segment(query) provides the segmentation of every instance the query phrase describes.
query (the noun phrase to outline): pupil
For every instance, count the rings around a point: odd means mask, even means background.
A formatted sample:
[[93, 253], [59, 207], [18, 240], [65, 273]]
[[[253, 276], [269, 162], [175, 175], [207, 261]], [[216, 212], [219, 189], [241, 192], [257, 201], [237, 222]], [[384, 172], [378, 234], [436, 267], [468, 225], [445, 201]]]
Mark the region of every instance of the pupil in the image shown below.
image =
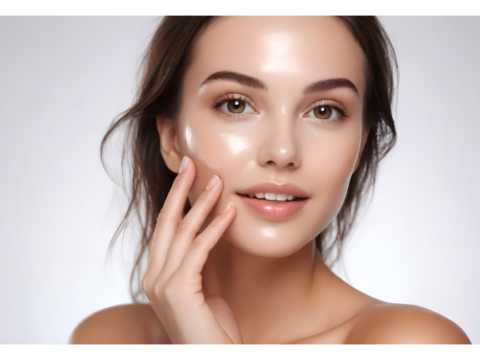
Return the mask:
[[315, 115], [317, 118], [324, 119], [329, 119], [332, 114], [332, 110], [330, 106], [320, 106], [315, 109]]
[[233, 100], [229, 100], [227, 104], [227, 107], [230, 112], [233, 113], [239, 114], [242, 113], [245, 108], [245, 101], [239, 100], [240, 99], [237, 99]]

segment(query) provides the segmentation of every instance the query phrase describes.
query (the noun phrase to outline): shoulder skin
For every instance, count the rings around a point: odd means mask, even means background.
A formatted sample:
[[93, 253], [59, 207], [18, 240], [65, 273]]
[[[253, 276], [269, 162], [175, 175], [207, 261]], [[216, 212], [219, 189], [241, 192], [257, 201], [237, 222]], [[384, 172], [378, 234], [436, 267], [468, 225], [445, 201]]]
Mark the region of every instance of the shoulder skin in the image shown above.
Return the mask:
[[130, 304], [107, 308], [91, 315], [79, 324], [73, 332], [69, 340], [70, 344], [133, 344], [170, 343], [167, 335], [149, 304]]
[[439, 314], [419, 306], [387, 303], [382, 303], [362, 312], [358, 317], [347, 338], [345, 343], [356, 344], [471, 344], [470, 340], [463, 330], [456, 324], [450, 320]]
[[[471, 344], [470, 340], [463, 330], [453, 322], [437, 313], [418, 306], [383, 303], [362, 312], [353, 326], [345, 342], [352, 344]], [[165, 344], [170, 343], [167, 335], [150, 306], [145, 304], [131, 304], [108, 308], [93, 314], [83, 321], [72, 333], [69, 343], [74, 344], [143, 344], [156, 343]]]

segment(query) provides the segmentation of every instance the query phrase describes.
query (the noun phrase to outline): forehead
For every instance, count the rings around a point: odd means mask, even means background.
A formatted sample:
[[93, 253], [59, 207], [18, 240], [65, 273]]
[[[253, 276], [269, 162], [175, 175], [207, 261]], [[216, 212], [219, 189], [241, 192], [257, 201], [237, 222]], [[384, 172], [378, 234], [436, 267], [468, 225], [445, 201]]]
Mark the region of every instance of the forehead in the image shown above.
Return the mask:
[[332, 78], [346, 78], [353, 82], [363, 95], [365, 85], [365, 61], [363, 52], [349, 30], [338, 18], [332, 17], [220, 17], [210, 24], [197, 42], [192, 63], [185, 78], [199, 84], [212, 73], [223, 70], [234, 71], [257, 77], [264, 81], [267, 85], [279, 78], [287, 79], [292, 85]]

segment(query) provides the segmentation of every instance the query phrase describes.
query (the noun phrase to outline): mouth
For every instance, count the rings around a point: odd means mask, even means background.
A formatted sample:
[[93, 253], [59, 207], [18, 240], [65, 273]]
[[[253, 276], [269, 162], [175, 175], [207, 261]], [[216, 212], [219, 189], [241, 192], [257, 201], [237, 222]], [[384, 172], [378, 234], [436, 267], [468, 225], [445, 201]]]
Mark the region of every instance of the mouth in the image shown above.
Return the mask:
[[260, 200], [272, 203], [284, 203], [294, 201], [301, 201], [307, 199], [306, 197], [302, 198], [303, 197], [297, 197], [293, 195], [289, 194], [264, 193], [260, 193], [244, 194], [237, 193], [237, 195], [244, 197], [248, 197], [248, 198]]
[[307, 197], [299, 197], [289, 194], [263, 193], [244, 194], [237, 193], [237, 194], [248, 209], [257, 215], [259, 215], [263, 218], [271, 220], [285, 220], [292, 217], [301, 211], [307, 203], [309, 198]]

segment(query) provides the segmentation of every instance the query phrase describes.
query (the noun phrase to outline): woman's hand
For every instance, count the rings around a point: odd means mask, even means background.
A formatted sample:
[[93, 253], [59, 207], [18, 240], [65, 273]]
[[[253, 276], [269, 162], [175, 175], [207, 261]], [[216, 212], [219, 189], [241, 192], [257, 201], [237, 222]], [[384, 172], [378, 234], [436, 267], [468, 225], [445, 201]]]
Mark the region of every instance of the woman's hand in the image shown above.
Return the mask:
[[160, 320], [172, 343], [243, 343], [242, 337], [238, 326], [228, 305], [221, 296], [219, 285], [215, 270], [208, 261], [205, 267], [202, 287], [202, 272], [209, 253], [232, 221], [235, 215], [235, 207], [232, 203], [206, 227], [200, 235], [196, 236], [220, 195], [223, 185], [222, 180], [215, 175], [187, 214], [182, 220], [183, 209], [195, 177], [195, 165], [188, 157], [184, 157], [179, 171], [157, 220], [156, 228], [153, 236], [150, 260], [142, 282], [142, 286], [156, 314]]

